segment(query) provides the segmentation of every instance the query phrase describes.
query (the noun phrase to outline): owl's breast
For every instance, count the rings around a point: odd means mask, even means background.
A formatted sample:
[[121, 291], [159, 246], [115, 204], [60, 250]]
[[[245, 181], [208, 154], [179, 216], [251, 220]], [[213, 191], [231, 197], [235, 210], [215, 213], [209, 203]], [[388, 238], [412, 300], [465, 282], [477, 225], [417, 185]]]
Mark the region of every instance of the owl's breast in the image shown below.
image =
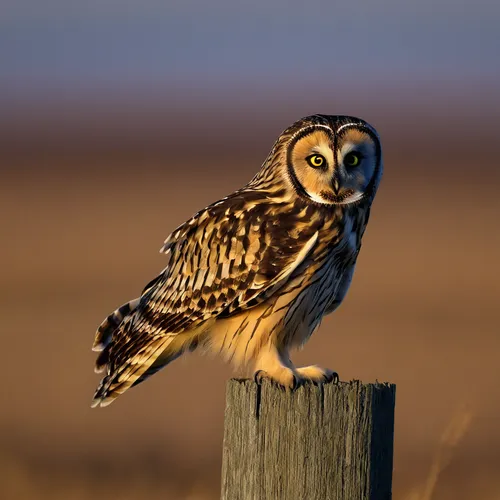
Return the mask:
[[[324, 227], [320, 238], [321, 242], [317, 251], [313, 254], [308, 268], [301, 278], [301, 289], [285, 317], [286, 329], [288, 333], [287, 337], [292, 344], [303, 344], [318, 327], [324, 316], [338, 307], [345, 297], [351, 282], [361, 242], [362, 233], [364, 229], [356, 218], [346, 214], [341, 224]], [[296, 282], [291, 282], [289, 286], [297, 286]]]
[[331, 259], [341, 263], [347, 263], [351, 260], [356, 257], [360, 247], [362, 233], [359, 219], [351, 214], [346, 213], [343, 218], [342, 223], [330, 228], [326, 227], [324, 238], [327, 242], [328, 252], [326, 259]]

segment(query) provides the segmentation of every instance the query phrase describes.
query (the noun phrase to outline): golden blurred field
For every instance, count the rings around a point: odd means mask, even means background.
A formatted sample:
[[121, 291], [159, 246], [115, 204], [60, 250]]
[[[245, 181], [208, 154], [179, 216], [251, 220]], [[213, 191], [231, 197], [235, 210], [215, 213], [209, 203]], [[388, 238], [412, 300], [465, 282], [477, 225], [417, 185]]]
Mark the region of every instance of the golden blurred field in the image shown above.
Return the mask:
[[[98, 378], [93, 372], [94, 355], [90, 349], [96, 327], [107, 314], [137, 293], [163, 267], [164, 257], [157, 252], [167, 234], [197, 210], [246, 182], [259, 167], [277, 134], [297, 116], [275, 116], [260, 128], [255, 114], [247, 118], [245, 132], [231, 130], [234, 118], [202, 135], [203, 123], [165, 119], [155, 136], [132, 129], [101, 141], [90, 120], [83, 131], [34, 125], [28, 134], [19, 129], [2, 138], [3, 156], [0, 207], [2, 233], [0, 307], [4, 381], [0, 390], [0, 499], [218, 499], [225, 383], [233, 372], [219, 360], [193, 355], [182, 358], [104, 410], [90, 410], [89, 403]], [[499, 115], [491, 115], [483, 129], [473, 131], [468, 117], [427, 121], [424, 112], [416, 110], [412, 120], [397, 121], [398, 109], [389, 117], [375, 111], [362, 115], [378, 127], [384, 143], [385, 175], [375, 202], [353, 284], [343, 307], [324, 321], [321, 329], [294, 359], [336, 368], [343, 379], [386, 380], [397, 384], [394, 487], [395, 500], [500, 500], [500, 395], [500, 337], [498, 328], [500, 231], [499, 173], [495, 137]]]

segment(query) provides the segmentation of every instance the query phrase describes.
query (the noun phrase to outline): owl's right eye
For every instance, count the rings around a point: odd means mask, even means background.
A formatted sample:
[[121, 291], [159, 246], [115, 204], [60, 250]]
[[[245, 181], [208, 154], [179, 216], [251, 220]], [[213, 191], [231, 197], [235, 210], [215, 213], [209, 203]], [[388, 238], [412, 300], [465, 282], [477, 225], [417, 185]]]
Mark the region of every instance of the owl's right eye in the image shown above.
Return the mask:
[[319, 168], [325, 165], [326, 164], [326, 160], [325, 159], [322, 155], [318, 154], [314, 154], [307, 157], [306, 160], [311, 167], [315, 168]]

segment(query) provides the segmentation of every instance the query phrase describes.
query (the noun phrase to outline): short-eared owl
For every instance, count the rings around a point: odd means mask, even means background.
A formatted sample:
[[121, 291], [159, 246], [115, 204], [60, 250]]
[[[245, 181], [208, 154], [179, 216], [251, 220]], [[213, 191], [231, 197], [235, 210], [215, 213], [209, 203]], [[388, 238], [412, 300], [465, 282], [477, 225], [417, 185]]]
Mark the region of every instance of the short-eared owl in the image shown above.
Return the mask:
[[145, 287], [140, 297], [120, 307], [103, 322], [96, 333], [93, 349], [100, 352], [96, 364], [96, 371], [106, 374], [95, 392], [93, 406], [106, 406], [129, 388], [140, 383], [185, 352], [204, 347], [221, 354], [237, 365], [253, 364], [257, 378], [268, 377], [284, 387], [293, 387], [303, 381], [323, 382], [334, 377], [334, 372], [314, 366], [296, 368], [289, 359], [289, 348], [302, 345], [319, 326], [324, 315], [333, 312], [342, 301], [350, 284], [374, 197], [382, 174], [382, 161], [380, 140], [374, 128], [361, 119], [344, 116], [313, 115], [299, 120], [281, 134], [259, 171], [248, 184], [197, 213], [169, 236], [161, 249], [169, 258], [164, 270]]

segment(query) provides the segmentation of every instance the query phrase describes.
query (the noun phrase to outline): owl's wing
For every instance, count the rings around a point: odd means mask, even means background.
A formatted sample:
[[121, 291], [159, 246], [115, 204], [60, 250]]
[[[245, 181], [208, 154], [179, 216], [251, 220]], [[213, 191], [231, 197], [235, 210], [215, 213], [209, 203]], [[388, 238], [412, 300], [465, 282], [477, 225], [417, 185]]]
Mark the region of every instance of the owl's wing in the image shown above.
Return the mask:
[[249, 201], [243, 197], [235, 195], [205, 209], [175, 230], [166, 241], [161, 251], [170, 255], [170, 260], [165, 270], [146, 287], [132, 316], [124, 319], [113, 332], [97, 363], [99, 367], [107, 366], [108, 375], [96, 392], [97, 404], [108, 398], [110, 390], [122, 392], [138, 380], [140, 381], [156, 359], [175, 339], [180, 340], [191, 331], [211, 318], [226, 317], [263, 302], [284, 285], [296, 269], [309, 256], [317, 241], [318, 233], [314, 225], [305, 225], [299, 236], [291, 230], [295, 227], [293, 217], [280, 217], [266, 199]]
[[309, 254], [317, 241], [318, 233], [314, 232], [304, 240], [293, 240], [277, 228], [267, 233], [265, 225], [252, 225], [250, 221], [224, 216], [216, 218], [213, 213], [208, 217], [201, 217], [194, 228], [188, 222], [168, 239], [161, 251], [171, 253], [171, 263], [155, 286], [146, 295], [152, 306], [149, 310], [154, 314], [163, 331], [171, 333], [180, 333], [193, 323], [220, 316], [226, 317], [263, 302], [280, 288]]

